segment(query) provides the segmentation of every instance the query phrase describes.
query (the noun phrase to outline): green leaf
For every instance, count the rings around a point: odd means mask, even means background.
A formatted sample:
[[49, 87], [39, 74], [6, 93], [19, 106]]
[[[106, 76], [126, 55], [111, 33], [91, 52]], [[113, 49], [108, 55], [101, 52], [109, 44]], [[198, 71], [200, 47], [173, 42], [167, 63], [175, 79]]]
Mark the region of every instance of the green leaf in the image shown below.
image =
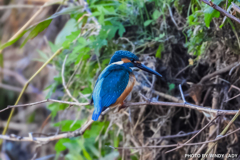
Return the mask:
[[98, 20], [101, 25], [104, 25], [104, 14], [102, 14], [100, 15]]
[[102, 10], [105, 15], [117, 15], [115, 11], [114, 7], [102, 7]]
[[107, 39], [110, 40], [114, 37], [118, 29], [119, 28], [112, 25], [108, 25], [103, 27], [103, 28], [107, 30], [107, 35], [108, 35]]
[[[89, 154], [86, 150], [84, 145], [84, 141], [78, 141], [78, 143], [80, 147], [82, 150], [84, 157], [88, 160], [92, 160], [91, 156]], [[82, 138], [82, 140], [83, 140], [83, 139]]]
[[54, 124], [55, 127], [61, 127], [61, 131], [66, 132], [70, 131], [74, 131], [80, 128], [81, 126], [84, 122], [84, 120], [72, 121], [74, 120], [65, 120]]
[[60, 11], [54, 14], [48, 18], [44, 20], [29, 27], [29, 28], [25, 30], [21, 33], [14, 39], [11, 41], [7, 42], [4, 44], [0, 46], [0, 50], [1, 50], [13, 44], [21, 38], [26, 32], [31, 31], [30, 33], [21, 46], [21, 47], [25, 45], [26, 42], [30, 39], [35, 37], [39, 33], [45, 29], [50, 23], [52, 19], [57, 17], [58, 16], [62, 15], [75, 13], [80, 12], [81, 12], [82, 6], [72, 6], [74, 7], [70, 7], [63, 9]]
[[118, 33], [120, 37], [122, 37], [124, 32], [125, 32], [125, 29], [123, 25], [121, 24], [119, 25], [119, 29]]
[[24, 31], [18, 35], [15, 39], [12, 40], [7, 42], [4, 44], [0, 46], [0, 50], [2, 50], [7, 47], [13, 44], [21, 38], [28, 30], [26, 30]]
[[170, 91], [174, 89], [175, 88], [175, 84], [174, 83], [170, 83], [169, 85], [168, 83], [169, 91]]
[[[60, 45], [64, 44], [62, 43], [68, 38], [66, 37], [72, 34], [72, 32], [76, 32], [78, 30], [77, 25], [77, 21], [74, 19], [69, 19], [62, 30], [61, 31], [57, 36], [55, 40], [55, 44], [60, 46]], [[79, 35], [79, 32], [76, 34]]]
[[78, 64], [81, 60], [85, 53], [85, 56], [87, 53], [88, 55], [91, 49], [88, 47], [86, 47], [80, 50], [77, 58], [76, 59], [75, 64]]
[[27, 119], [27, 123], [33, 123], [35, 119], [36, 113], [37, 112], [32, 112], [34, 113], [31, 113]]
[[42, 59], [43, 59], [44, 63], [45, 62], [50, 58], [45, 54], [47, 53], [42, 52], [44, 51], [38, 50], [37, 51]]
[[77, 140], [74, 141], [70, 142], [68, 142], [64, 143], [64, 147], [65, 146], [68, 148], [69, 152], [66, 156], [67, 159], [70, 160], [85, 160], [85, 159], [80, 153], [82, 150], [80, 146], [79, 145]]
[[164, 49], [164, 45], [162, 44], [160, 44], [156, 53], [155, 57], [161, 59], [161, 53]]
[[85, 137], [83, 138], [86, 138], [97, 137], [100, 133], [103, 127], [105, 127], [104, 124], [105, 126], [104, 122], [96, 122], [92, 124], [91, 129], [92, 130], [86, 130], [83, 136]]
[[79, 38], [77, 39], [79, 40], [77, 40], [79, 44], [85, 47], [87, 44], [87, 42], [85, 38], [81, 37]]
[[125, 31], [125, 29], [123, 25], [121, 25], [123, 24], [117, 21], [111, 21], [111, 23], [112, 23], [114, 27], [118, 28], [118, 33], [121, 38], [122, 36]]
[[59, 48], [60, 47], [54, 44], [50, 41], [49, 40], [48, 44], [52, 52], [55, 53]]
[[152, 23], [154, 21], [152, 20], [148, 20], [144, 22], [144, 26], [146, 27]]
[[77, 13], [81, 13], [83, 8], [82, 6], [71, 6], [69, 7], [61, 9], [59, 12], [57, 12], [45, 20], [52, 19], [53, 19], [61, 15], [72, 14]]
[[67, 36], [66, 35], [66, 39], [70, 42], [71, 42], [76, 39], [79, 35], [80, 34], [80, 30], [75, 31], [71, 32], [71, 34]]
[[63, 138], [65, 139], [61, 139], [56, 143], [55, 148], [56, 152], [60, 152], [66, 150], [66, 146], [64, 146], [64, 142], [65, 143], [69, 142], [70, 144], [71, 140], [67, 138]]
[[100, 151], [99, 153], [98, 149], [96, 149], [95, 145], [94, 147], [94, 143], [95, 142], [91, 143], [85, 141], [85, 145], [87, 142], [86, 149], [87, 147], [90, 151], [91, 149], [91, 151], [95, 156], [100, 157]]
[[84, 57], [82, 57], [84, 61], [90, 58], [90, 55], [86, 54], [84, 55], [82, 56]]
[[[210, 22], [211, 22], [213, 17], [219, 18], [218, 17], [220, 16], [220, 12], [219, 12], [211, 7], [212, 6], [205, 5], [204, 16], [204, 20], [207, 28], [208, 27], [210, 26]], [[212, 2], [217, 5], [218, 5], [224, 0], [213, 0]]]
[[106, 160], [117, 159], [119, 155], [119, 152], [114, 151], [110, 153], [109, 154], [102, 158], [99, 159], [101, 160]]
[[57, 103], [51, 103], [53, 104], [49, 104], [47, 107], [51, 112], [51, 117], [54, 118], [56, 116], [59, 109], [59, 107]]
[[73, 48], [73, 50], [72, 54], [74, 54], [78, 53], [79, 55], [80, 52], [84, 52], [88, 51], [88, 47], [86, 47], [88, 44], [85, 38], [81, 37], [78, 39], [78, 41], [77, 46]]
[[34, 28], [30, 29], [31, 31], [27, 37], [22, 44], [21, 47], [23, 47], [29, 39], [31, 39], [35, 37], [41, 32], [49, 26], [52, 20], [50, 19], [45, 21], [44, 21], [40, 23], [36, 26]]
[[161, 15], [161, 13], [157, 10], [155, 10], [152, 16], [154, 20], [157, 20]]
[[0, 53], [0, 67], [3, 68], [4, 66], [4, 58], [2, 53]]

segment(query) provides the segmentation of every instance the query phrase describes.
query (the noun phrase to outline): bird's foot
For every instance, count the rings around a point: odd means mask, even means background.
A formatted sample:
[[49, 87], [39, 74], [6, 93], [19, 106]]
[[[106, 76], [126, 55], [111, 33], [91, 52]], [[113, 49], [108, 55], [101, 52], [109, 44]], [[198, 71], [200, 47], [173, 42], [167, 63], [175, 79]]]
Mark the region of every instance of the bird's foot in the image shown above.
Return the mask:
[[127, 108], [129, 106], [124, 105], [126, 104], [124, 102], [122, 105], [118, 107], [118, 112], [122, 110], [123, 109]]

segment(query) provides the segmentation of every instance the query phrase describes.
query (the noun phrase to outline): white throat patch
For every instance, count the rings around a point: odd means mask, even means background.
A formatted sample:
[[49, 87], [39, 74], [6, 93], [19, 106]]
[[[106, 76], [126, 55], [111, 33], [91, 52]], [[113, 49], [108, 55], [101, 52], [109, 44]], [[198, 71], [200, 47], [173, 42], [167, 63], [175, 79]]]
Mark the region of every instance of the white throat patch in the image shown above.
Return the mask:
[[118, 62], [111, 63], [114, 64], [121, 65], [125, 62], [121, 61], [116, 61]]

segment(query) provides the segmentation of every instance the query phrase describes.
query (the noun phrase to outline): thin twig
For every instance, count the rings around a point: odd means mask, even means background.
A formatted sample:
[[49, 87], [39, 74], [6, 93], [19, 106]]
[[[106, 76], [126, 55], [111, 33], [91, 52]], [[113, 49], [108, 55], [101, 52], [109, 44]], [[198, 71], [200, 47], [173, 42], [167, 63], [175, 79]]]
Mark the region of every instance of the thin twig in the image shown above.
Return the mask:
[[85, 130], [95, 121], [91, 120], [89, 121], [84, 125], [83, 126], [83, 127], [78, 130], [71, 132], [69, 132], [57, 135], [46, 137], [34, 137], [29, 135], [29, 137], [24, 137], [13, 135], [14, 134], [8, 135], [0, 135], [0, 139], [15, 141], [27, 141], [39, 143], [47, 143], [47, 142], [56, 140], [64, 138], [68, 138], [72, 137], [81, 136], [85, 131]]
[[175, 78], [179, 77], [177, 76], [179, 75], [193, 65], [189, 65], [185, 67], [178, 72], [174, 77]]
[[[200, 154], [203, 149], [204, 149], [207, 144], [206, 142], [205, 144], [204, 144], [199, 148], [195, 154]], [[211, 135], [209, 135], [206, 141], [210, 141], [208, 140], [211, 139], [214, 134], [217, 130], [219, 128], [215, 128], [213, 132], [212, 131]], [[193, 160], [194, 157], [193, 157], [190, 159], [188, 160]]]
[[[75, 137], [83, 135], [83, 134], [89, 127], [94, 121], [91, 119], [84, 124], [83, 124], [81, 128], [77, 130], [72, 132], [68, 132], [52, 136], [46, 137], [34, 137], [32, 133], [31, 134], [30, 132], [28, 137], [23, 137], [12, 134], [10, 135], [0, 135], [0, 139], [8, 140], [13, 141], [26, 141], [40, 143], [44, 143], [44, 144], [49, 142], [52, 141], [58, 140], [64, 138], [68, 138]], [[109, 110], [110, 109], [106, 109], [105, 111], [101, 113], [101, 117], [106, 114]]]
[[229, 70], [229, 75], [231, 75], [234, 69], [238, 67], [240, 64], [239, 62], [238, 64], [231, 68], [230, 72]]
[[13, 37], [10, 38], [8, 42], [13, 40], [25, 30], [32, 22], [42, 11], [44, 7], [44, 6], [45, 5], [41, 6], [37, 12], [26, 22], [28, 23], [25, 23], [23, 27], [16, 33], [15, 33]]
[[[239, 63], [236, 63], [232, 64], [224, 68], [218, 70], [214, 72], [203, 77], [199, 83], [200, 84], [202, 84], [207, 80], [215, 76], [226, 72], [230, 70], [234, 67], [239, 65]], [[204, 1], [206, 0], [202, 0]]]
[[[174, 147], [181, 146], [181, 144], [171, 144], [173, 145], [168, 145], [152, 146], [148, 146], [132, 147], [116, 147], [108, 146], [114, 149], [142, 149], [149, 148], [147, 149], [152, 148], [169, 148]], [[209, 143], [211, 142], [215, 142], [228, 136], [236, 132], [240, 131], [240, 128], [237, 129], [223, 136], [216, 138], [218, 139], [206, 141], [204, 142], [192, 143], [184, 144], [184, 146], [200, 145]]]
[[206, 107], [204, 107], [188, 103], [185, 104], [185, 103], [166, 102], [160, 101], [153, 101], [151, 102], [141, 102], [129, 103], [125, 104], [131, 106], [135, 106], [148, 105], [146, 104], [151, 105], [159, 105], [166, 106], [181, 107], [197, 110], [201, 112], [206, 114], [206, 113], [214, 115], [220, 114], [225, 115], [233, 115], [237, 113], [239, 111], [237, 110], [225, 110], [217, 109], [213, 109]]
[[186, 101], [183, 93], [181, 84], [179, 84], [179, 88], [183, 102], [186, 103]]
[[183, 137], [198, 133], [200, 130], [195, 131], [186, 133], [178, 134], [174, 135], [162, 136], [158, 138], [151, 138], [151, 137], [148, 139], [169, 139]]
[[240, 13], [240, 7], [235, 4], [236, 3], [231, 2], [232, 8], [239, 13]]
[[17, 8], [31, 8], [29, 9], [34, 8], [39, 8], [42, 6], [36, 5], [28, 5], [24, 4], [24, 5], [19, 4], [17, 5], [2, 5], [0, 6], [0, 10], [3, 10]]
[[214, 5], [211, 1], [211, 3], [207, 0], [201, 0], [202, 2], [210, 6], [221, 13], [225, 16], [226, 16], [240, 24], [240, 19], [237, 18], [226, 11], [220, 7], [215, 4]]
[[[219, 140], [219, 137], [226, 137], [224, 135], [228, 130], [231, 125], [232, 125], [239, 115], [240, 114], [240, 110], [238, 110], [238, 111], [228, 124], [220, 134], [220, 135], [217, 136], [215, 140], [216, 140], [215, 143], [210, 146], [205, 154], [206, 155], [208, 155], [215, 146], [216, 145], [218, 140]], [[205, 156], [200, 160], [204, 160], [206, 157]]]
[[199, 129], [199, 132], [195, 134], [195, 135], [182, 145], [173, 149], [166, 152], [164, 153], [168, 153], [176, 150], [183, 147], [184, 146], [190, 142], [198, 135], [206, 128], [215, 120], [219, 117], [217, 116], [210, 121], [209, 122], [209, 123], [204, 126], [200, 131]]
[[124, 37], [120, 37], [119, 39], [125, 40], [130, 43], [132, 47], [132, 51], [130, 52], [134, 53], [135, 49], [135, 44], [134, 46], [133, 42], [131, 42], [128, 38]]
[[[153, 93], [157, 95], [170, 101], [177, 102], [181, 102], [179, 103], [184, 102], [178, 98], [175, 97], [162, 92], [156, 91], [157, 90], [152, 90]], [[148, 92], [151, 92], [151, 89], [148, 87], [140, 85], [142, 84], [138, 82], [134, 83], [139, 86], [144, 90]]]
[[26, 104], [17, 105], [9, 106], [1, 110], [0, 111], [1, 112], [2, 112], [8, 109], [13, 108], [23, 107], [27, 106], [31, 106], [40, 104], [48, 102], [53, 102], [65, 104], [72, 105], [82, 106], [89, 105], [88, 101], [87, 103], [85, 103], [71, 102], [58, 100], [50, 99], [46, 99], [48, 100], [44, 100], [32, 103]]
[[68, 57], [68, 55], [66, 55], [62, 65], [62, 70], [61, 74], [62, 78], [62, 84], [64, 87], [69, 97], [73, 99], [75, 102], [79, 103], [78, 100], [74, 97], [72, 95], [68, 89], [66, 85], [64, 76], [65, 66], [66, 61]]
[[173, 16], [172, 12], [171, 7], [167, 4], [170, 15], [171, 18], [173, 22], [177, 29], [177, 30], [181, 30], [183, 28], [181, 27], [180, 29], [176, 22]]
[[231, 100], [236, 98], [240, 96], [240, 94], [237, 95], [231, 98], [224, 101], [225, 102], [231, 101]]

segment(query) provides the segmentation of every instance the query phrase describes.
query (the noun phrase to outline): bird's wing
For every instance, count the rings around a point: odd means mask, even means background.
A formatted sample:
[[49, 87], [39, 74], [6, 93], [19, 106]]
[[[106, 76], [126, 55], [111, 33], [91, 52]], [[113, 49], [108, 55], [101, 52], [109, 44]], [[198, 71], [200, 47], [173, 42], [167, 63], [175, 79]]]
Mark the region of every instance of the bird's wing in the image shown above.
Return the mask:
[[100, 75], [98, 80], [95, 86], [93, 94], [94, 106], [94, 110], [92, 118], [93, 120], [97, 120], [102, 111], [102, 110], [104, 107], [108, 107], [116, 102], [116, 101], [124, 91], [128, 84], [129, 78], [129, 72], [122, 68], [117, 67], [113, 68], [109, 68]]
[[[111, 67], [112, 69], [114, 65], [109, 65], [109, 66], [105, 68], [99, 76], [95, 84], [94, 89], [95, 91], [96, 85], [97, 85], [99, 80], [105, 77], [107, 77], [108, 74], [112, 72], [112, 71]], [[94, 103], [93, 102], [93, 94], [92, 92], [91, 101], [90, 99], [90, 104]]]

